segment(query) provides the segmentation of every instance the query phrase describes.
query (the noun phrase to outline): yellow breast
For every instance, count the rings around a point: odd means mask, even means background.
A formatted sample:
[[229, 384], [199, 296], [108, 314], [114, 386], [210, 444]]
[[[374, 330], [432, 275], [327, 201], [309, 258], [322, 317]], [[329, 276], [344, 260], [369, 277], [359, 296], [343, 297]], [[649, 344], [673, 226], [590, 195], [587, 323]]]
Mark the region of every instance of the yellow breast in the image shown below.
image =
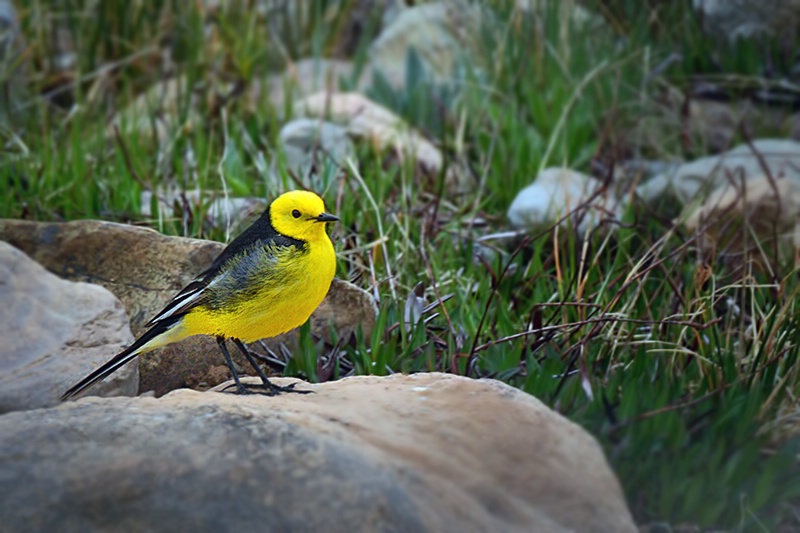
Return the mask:
[[291, 261], [283, 261], [275, 267], [281, 269], [281, 284], [269, 283], [254, 287], [251, 297], [243, 301], [239, 301], [229, 309], [211, 310], [200, 305], [185, 316], [183, 323], [188, 335], [205, 334], [239, 339], [245, 342], [250, 342], [279, 335], [300, 326], [307, 321], [326, 296], [335, 273], [336, 261], [332, 243], [327, 238], [323, 241], [307, 245], [305, 253], [294, 257]]

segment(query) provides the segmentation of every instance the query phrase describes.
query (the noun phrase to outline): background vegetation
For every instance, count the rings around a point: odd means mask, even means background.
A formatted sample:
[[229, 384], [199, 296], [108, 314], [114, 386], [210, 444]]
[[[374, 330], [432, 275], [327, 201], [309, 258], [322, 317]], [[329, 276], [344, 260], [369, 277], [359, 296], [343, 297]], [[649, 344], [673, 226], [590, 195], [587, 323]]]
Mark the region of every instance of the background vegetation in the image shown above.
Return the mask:
[[[340, 256], [338, 275], [371, 291], [380, 299], [380, 320], [371, 337], [333, 348], [317, 345], [307, 336], [284, 370], [311, 380], [336, 379], [346, 374], [434, 371], [500, 379], [536, 396], [598, 437], [624, 487], [637, 521], [655, 531], [721, 528], [748, 531], [800, 528], [800, 479], [797, 468], [798, 322], [798, 276], [794, 266], [773, 256], [771, 272], [748, 267], [748, 261], [699, 263], [691, 236], [671, 224], [669, 204], [657, 211], [633, 202], [619, 224], [608, 221], [585, 239], [566, 227], [507, 237], [506, 210], [518, 191], [531, 182], [542, 167], [565, 165], [627, 186], [614, 169], [629, 158], [688, 158], [705, 154], [709, 148], [680, 129], [681, 111], [667, 105], [669, 94], [686, 96], [707, 80], [737, 97], [792, 74], [797, 44], [762, 40], [732, 44], [708, 35], [688, 1], [608, 1], [583, 3], [599, 20], [600, 30], [577, 30], [570, 14], [556, 8], [528, 14], [494, 1], [479, 33], [471, 37], [480, 52], [452, 80], [437, 82], [419, 66], [401, 87], [375, 82], [366, 95], [396, 112], [440, 146], [454, 163], [466, 164], [475, 182], [466, 194], [452, 191], [441, 176], [423, 184], [411, 164], [386, 165], [370, 146], [358, 147], [358, 167], [339, 169], [327, 165], [303, 185], [319, 190], [343, 221], [334, 234]], [[264, 162], [278, 160], [277, 135], [292, 107], [277, 108], [265, 97], [252, 104], [242, 96], [252, 85], [303, 57], [349, 57], [362, 66], [382, 19], [351, 1], [299, 2], [307, 8], [260, 10], [252, 0], [213, 10], [199, 2], [40, 0], [18, 7], [25, 45], [23, 57], [0, 72], [21, 108], [0, 124], [0, 216], [41, 220], [105, 219], [152, 226], [166, 233], [225, 240], [226, 229], [204, 224], [207, 203], [178, 210], [174, 218], [143, 217], [140, 192], [169, 184], [182, 189], [270, 199], [298, 183], [286, 171], [277, 183], [264, 171]], [[179, 76], [187, 79], [176, 100], [180, 132], [167, 142], [154, 143], [136, 135], [106, 136], [106, 124], [117, 112], [159, 80]], [[641, 142], [643, 116], [664, 119], [655, 141]], [[405, 323], [419, 283], [424, 319], [414, 325]], [[353, 87], [353, 79], [339, 79], [341, 89]], [[190, 119], [192, 105], [200, 109], [200, 120]]]

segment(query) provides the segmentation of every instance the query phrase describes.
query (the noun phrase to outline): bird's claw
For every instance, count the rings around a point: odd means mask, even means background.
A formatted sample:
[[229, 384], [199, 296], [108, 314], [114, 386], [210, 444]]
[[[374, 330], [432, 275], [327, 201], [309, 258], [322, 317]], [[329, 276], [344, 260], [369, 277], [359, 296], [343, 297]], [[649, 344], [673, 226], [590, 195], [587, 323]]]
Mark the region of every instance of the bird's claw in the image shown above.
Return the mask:
[[275, 394], [279, 394], [283, 392], [288, 393], [305, 394], [309, 394], [315, 392], [311, 390], [297, 390], [294, 388], [297, 383], [298, 382], [294, 382], [286, 386], [279, 386], [272, 384], [270, 388]]
[[[228, 390], [238, 384], [231, 384], [224, 388], [221, 392], [240, 395], [248, 395], [257, 394], [267, 396], [276, 396], [285, 393], [308, 394], [315, 392], [311, 390], [295, 390], [296, 382], [283, 386], [279, 386], [271, 383], [265, 384], [266, 383], [255, 384], [242, 384], [237, 387], [235, 391]], [[251, 389], [264, 389], [261, 391], [256, 391]]]

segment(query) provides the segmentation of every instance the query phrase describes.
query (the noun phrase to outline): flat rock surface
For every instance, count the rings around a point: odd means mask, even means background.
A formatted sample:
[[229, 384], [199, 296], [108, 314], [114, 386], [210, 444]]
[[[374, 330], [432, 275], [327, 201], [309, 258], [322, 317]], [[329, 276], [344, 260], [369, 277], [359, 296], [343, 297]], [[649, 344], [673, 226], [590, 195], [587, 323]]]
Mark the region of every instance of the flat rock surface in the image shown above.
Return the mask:
[[0, 416], [0, 514], [9, 530], [66, 531], [391, 531], [528, 532], [533, 531], [636, 532], [618, 483], [595, 440], [583, 429], [554, 412], [534, 398], [494, 380], [476, 380], [436, 373], [382, 377], [356, 377], [318, 385], [299, 383], [298, 389], [314, 389], [312, 395], [248, 396], [179, 390], [160, 398], [86, 398], [50, 409]]
[[[144, 325], [157, 313], [184, 287], [209, 266], [226, 245], [218, 242], [178, 237], [165, 236], [151, 229], [107, 222], [86, 220], [63, 223], [44, 223], [18, 220], [0, 219], [0, 240], [5, 240], [22, 250], [50, 271], [69, 280], [95, 283], [107, 289], [121, 301], [130, 319], [130, 328], [136, 337], [145, 331]], [[230, 378], [216, 342], [212, 337], [196, 336], [139, 357], [140, 392], [153, 391], [159, 396], [176, 389], [185, 387], [202, 389], [216, 385]], [[365, 336], [369, 337], [377, 312], [373, 298], [365, 291], [343, 280], [334, 280], [331, 291], [312, 317], [312, 333], [329, 341], [331, 328], [342, 337], [350, 334], [360, 326]], [[291, 348], [296, 344], [297, 332], [290, 332], [268, 342], [275, 349], [281, 341]], [[235, 363], [242, 373], [252, 372], [247, 361], [233, 348], [231, 354]], [[116, 352], [109, 352], [106, 359], [111, 358]]]
[[[62, 280], [7, 243], [0, 241], [0, 366], [0, 413], [58, 405], [61, 394], [81, 378], [133, 341], [126, 314], [119, 300], [104, 288], [92, 284]], [[128, 364], [95, 388], [95, 394], [106, 396], [135, 394], [138, 388], [138, 371], [136, 365]]]

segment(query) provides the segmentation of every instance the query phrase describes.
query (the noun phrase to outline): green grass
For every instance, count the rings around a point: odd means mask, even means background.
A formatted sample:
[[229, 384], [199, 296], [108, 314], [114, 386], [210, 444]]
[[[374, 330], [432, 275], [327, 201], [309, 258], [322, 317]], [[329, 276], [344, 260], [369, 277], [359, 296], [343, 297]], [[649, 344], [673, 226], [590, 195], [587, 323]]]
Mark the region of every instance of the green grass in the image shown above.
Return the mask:
[[[796, 441], [774, 421], [782, 411], [795, 409], [799, 388], [797, 273], [790, 264], [774, 259], [774, 274], [745, 277], [723, 260], [713, 265], [710, 280], [699, 284], [691, 238], [639, 206], [632, 207], [613, 233], [596, 231], [585, 243], [565, 228], [532, 233], [529, 239], [484, 238], [507, 229], [504, 214], [517, 191], [531, 182], [541, 167], [565, 165], [586, 172], [606, 169], [625, 156], [700, 155], [704, 147], [683, 142], [678, 131], [665, 131], [660, 144], [632, 149], [634, 125], [668, 87], [686, 90], [697, 76], [715, 79], [735, 91], [762, 78], [764, 52], [758, 43], [727, 45], [703, 36], [686, 2], [619, 2], [586, 3], [601, 13], [600, 29], [581, 31], [555, 10], [527, 17], [497, 1], [475, 37], [484, 53], [470, 58], [450, 83], [437, 86], [414, 55], [407, 60], [413, 73], [401, 89], [379, 80], [367, 93], [440, 143], [451, 161], [469, 168], [476, 183], [464, 194], [449, 193], [440, 177], [423, 188], [412, 164], [388, 165], [368, 147], [360, 147], [357, 167], [327, 168], [305, 185], [321, 192], [342, 220], [334, 235], [340, 255], [338, 275], [380, 295], [380, 316], [373, 334], [334, 349], [303, 335], [300, 349], [288, 360], [285, 373], [315, 380], [358, 374], [440, 371], [500, 379], [535, 396], [589, 430], [602, 443], [639, 523], [762, 532], [786, 523], [795, 526], [799, 492]], [[194, 2], [39, 2], [21, 12], [31, 79], [22, 111], [0, 126], [0, 216], [45, 220], [96, 218], [150, 225], [165, 233], [225, 240], [225, 229], [203, 225], [205, 204], [171, 218], [141, 217], [140, 191], [164, 187], [270, 199], [296, 183], [289, 174], [274, 182], [263, 166], [275, 158], [281, 112], [264, 99], [254, 108], [230, 91], [281, 69], [289, 59], [348, 52], [362, 62], [377, 21], [370, 19], [358, 44], [341, 42], [354, 2], [319, 1], [307, 12], [286, 10], [267, 18], [242, 1], [220, 13], [198, 13]], [[168, 76], [186, 76], [177, 103], [177, 125], [163, 143], [132, 134], [105, 138], [106, 120], [156, 81]], [[47, 66], [55, 48], [48, 37], [59, 20], [70, 31], [77, 61], [65, 77]], [[420, 282], [430, 308], [416, 326], [403, 323], [408, 297]], [[192, 89], [203, 95], [193, 109]], [[781, 58], [782, 50], [771, 46], [767, 52]], [[660, 76], [647, 77], [666, 64]], [[165, 67], [162, 50], [172, 58]], [[676, 52], [681, 60], [665, 63]]]

